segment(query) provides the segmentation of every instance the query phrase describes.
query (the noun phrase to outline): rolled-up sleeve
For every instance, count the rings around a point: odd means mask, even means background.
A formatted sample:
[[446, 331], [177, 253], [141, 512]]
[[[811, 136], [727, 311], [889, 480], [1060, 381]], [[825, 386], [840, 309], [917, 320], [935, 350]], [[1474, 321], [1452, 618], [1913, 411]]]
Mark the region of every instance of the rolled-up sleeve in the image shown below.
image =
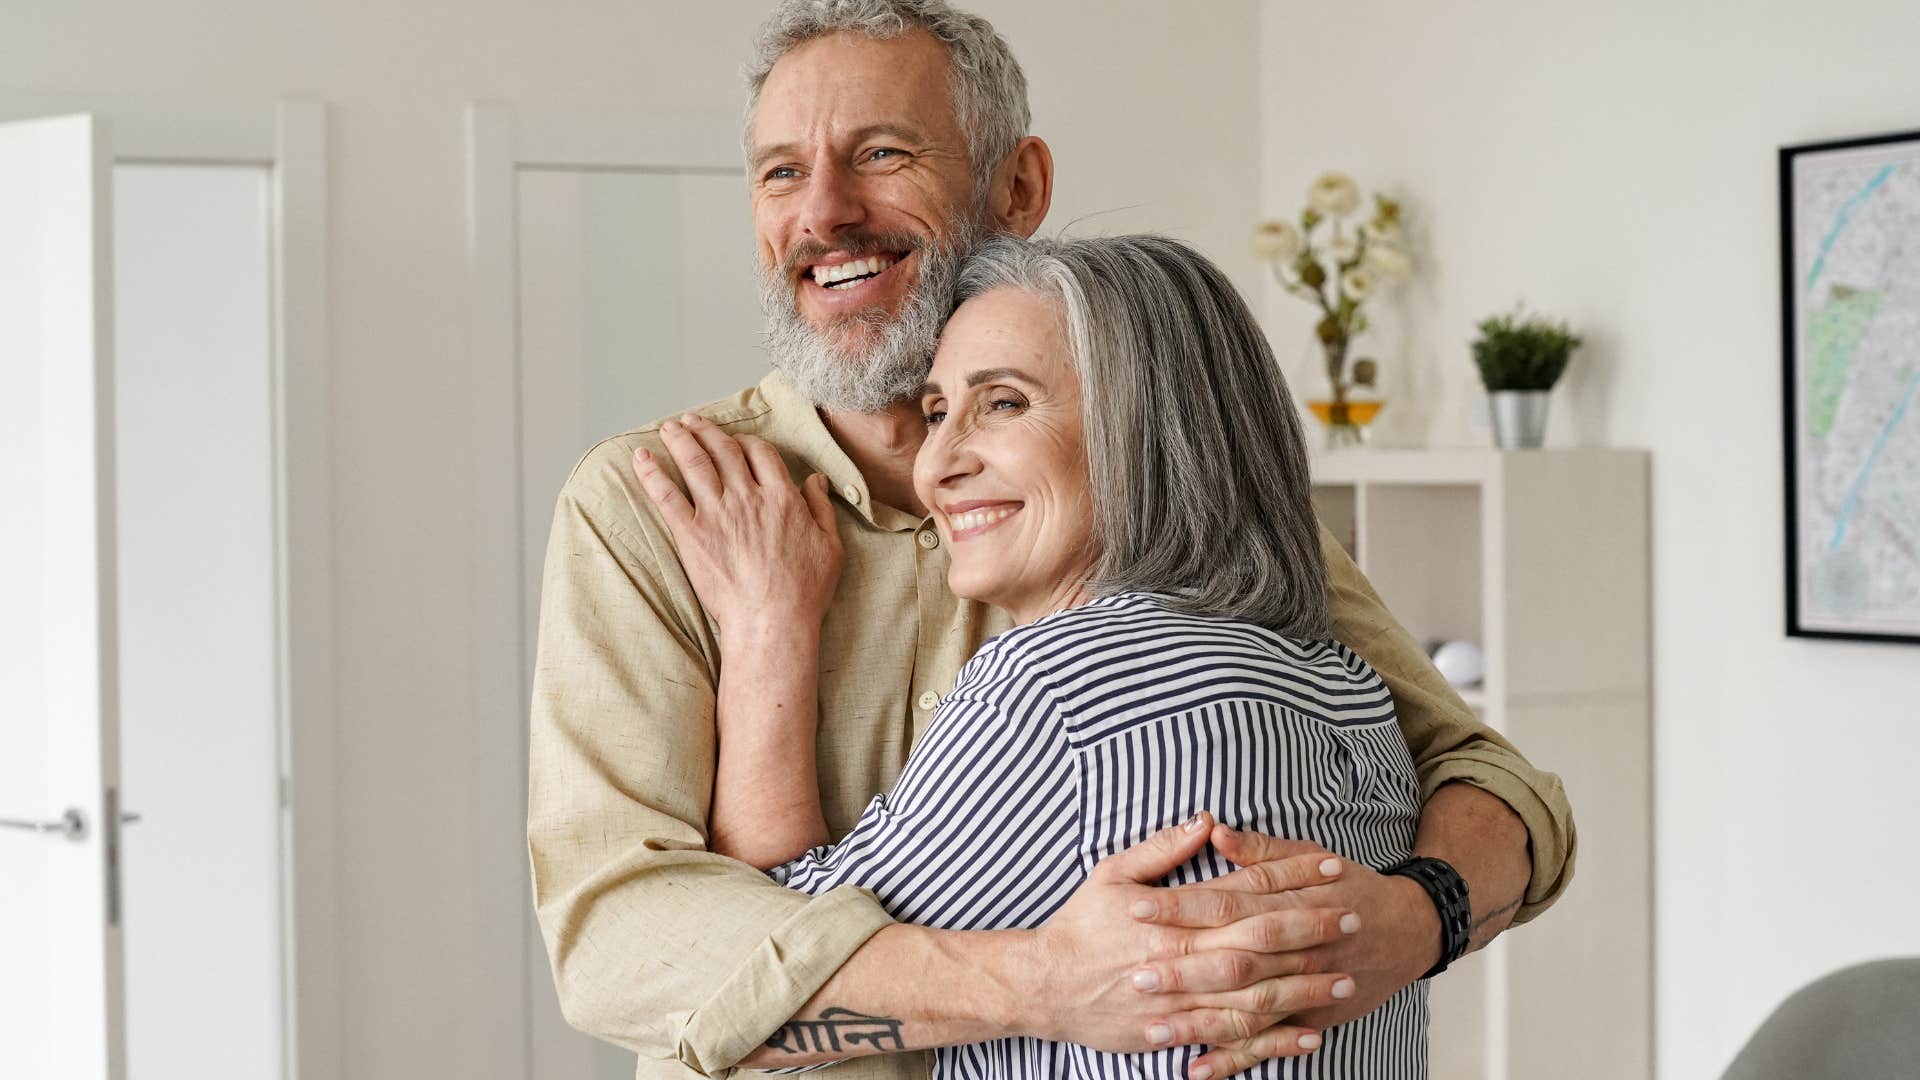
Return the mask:
[[1573, 876], [1577, 840], [1572, 812], [1559, 777], [1533, 766], [1510, 742], [1477, 718], [1435, 668], [1409, 633], [1390, 614], [1371, 585], [1336, 540], [1323, 528], [1320, 533], [1328, 571], [1329, 604], [1334, 636], [1362, 656], [1388, 683], [1405, 737], [1416, 763], [1425, 797], [1449, 782], [1467, 782], [1501, 799], [1519, 816], [1529, 833], [1532, 868], [1530, 883], [1514, 922], [1523, 923], [1542, 913], [1562, 894]]
[[848, 887], [811, 898], [781, 887], [748, 865], [705, 851], [705, 826], [715, 761], [714, 694], [717, 648], [651, 508], [635, 505], [635, 488], [606, 471], [624, 469], [630, 446], [590, 453], [558, 500], [546, 559], [530, 727], [528, 838], [534, 897], [562, 1011], [572, 1026], [646, 1056], [675, 1060], [699, 1074], [721, 1074], [788, 1020], [888, 918], [869, 892]]

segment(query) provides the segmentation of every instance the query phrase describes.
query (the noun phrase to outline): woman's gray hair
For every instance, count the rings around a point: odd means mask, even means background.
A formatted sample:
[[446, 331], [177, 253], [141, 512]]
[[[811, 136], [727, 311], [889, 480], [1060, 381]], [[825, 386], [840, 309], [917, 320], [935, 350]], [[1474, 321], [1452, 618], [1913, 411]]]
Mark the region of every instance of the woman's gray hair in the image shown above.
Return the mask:
[[1189, 246], [1158, 235], [1031, 241], [1000, 235], [981, 244], [961, 270], [956, 304], [1000, 287], [1015, 287], [1058, 302], [1083, 394], [1084, 424], [1098, 556], [1091, 589], [1097, 596], [1135, 590], [1167, 594], [1180, 609], [1244, 619], [1289, 637], [1319, 640], [1329, 636], [1325, 572], [1300, 418], [1264, 335], [1241, 297], [1219, 268]]
[[926, 30], [946, 46], [951, 66], [951, 90], [959, 127], [965, 135], [977, 187], [983, 191], [995, 168], [1029, 131], [1030, 119], [1026, 79], [1008, 44], [985, 18], [954, 8], [943, 0], [782, 0], [762, 24], [756, 38], [754, 57], [747, 69], [748, 99], [745, 134], [750, 153], [754, 117], [762, 87], [779, 59], [798, 45], [830, 34], [848, 32], [876, 39], [892, 39], [916, 27]]

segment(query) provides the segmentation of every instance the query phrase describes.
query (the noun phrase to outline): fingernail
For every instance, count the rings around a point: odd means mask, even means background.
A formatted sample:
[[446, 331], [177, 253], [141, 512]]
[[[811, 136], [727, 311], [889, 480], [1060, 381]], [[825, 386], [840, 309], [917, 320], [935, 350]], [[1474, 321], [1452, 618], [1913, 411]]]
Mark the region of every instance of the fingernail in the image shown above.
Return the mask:
[[1333, 983], [1332, 994], [1336, 999], [1344, 999], [1352, 996], [1355, 990], [1355, 985], [1352, 980], [1343, 978]]
[[663, 430], [675, 430], [680, 426], [678, 420], [674, 419], [668, 419], [661, 425]]
[[1319, 869], [1322, 875], [1330, 877], [1339, 875], [1341, 868], [1341, 862], [1336, 858], [1328, 858], [1319, 865]]
[[682, 423], [690, 425], [696, 422], [698, 418], [696, 414], [689, 412], [682, 414], [680, 419]]
[[1211, 1065], [1202, 1063], [1191, 1069], [1189, 1074], [1190, 1080], [1209, 1080], [1213, 1075], [1214, 1071]]
[[1134, 972], [1132, 979], [1132, 984], [1137, 990], [1150, 991], [1157, 989], [1159, 985], [1158, 973], [1150, 969]]
[[1198, 831], [1202, 825], [1202, 814], [1196, 813], [1185, 821], [1182, 826], [1184, 831], [1190, 834]]
[[1130, 908], [1131, 915], [1137, 919], [1145, 919], [1153, 917], [1157, 912], [1157, 904], [1151, 900], [1142, 899], [1134, 902]]
[[1350, 935], [1358, 932], [1361, 924], [1359, 916], [1355, 913], [1347, 913], [1340, 918], [1339, 925], [1342, 932]]
[[1148, 1030], [1148, 1037], [1151, 1044], [1157, 1046], [1165, 1045], [1172, 1041], [1172, 1033], [1170, 1027], [1164, 1024], [1153, 1024]]
[[1298, 1045], [1301, 1049], [1310, 1050], [1318, 1049], [1322, 1044], [1322, 1036], [1317, 1033], [1307, 1033], [1300, 1036], [1298, 1040]]

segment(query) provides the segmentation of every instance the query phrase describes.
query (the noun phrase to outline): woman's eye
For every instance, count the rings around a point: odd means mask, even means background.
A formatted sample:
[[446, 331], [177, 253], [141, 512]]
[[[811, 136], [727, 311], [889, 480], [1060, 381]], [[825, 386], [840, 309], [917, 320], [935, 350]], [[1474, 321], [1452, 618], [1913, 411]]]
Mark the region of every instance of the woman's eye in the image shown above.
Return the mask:
[[932, 426], [942, 421], [947, 414], [943, 411], [932, 411], [923, 414], [923, 419], [928, 426]]
[[1023, 403], [1016, 399], [1001, 398], [1003, 399], [990, 399], [988, 408], [993, 411], [1002, 411], [1006, 409], [1019, 409]]

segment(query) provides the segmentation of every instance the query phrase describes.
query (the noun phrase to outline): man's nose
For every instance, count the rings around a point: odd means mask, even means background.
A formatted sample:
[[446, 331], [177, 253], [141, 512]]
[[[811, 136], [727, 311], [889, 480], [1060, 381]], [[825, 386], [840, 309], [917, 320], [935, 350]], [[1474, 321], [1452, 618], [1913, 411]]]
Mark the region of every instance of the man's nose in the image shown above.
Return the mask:
[[859, 225], [864, 222], [866, 210], [858, 189], [857, 179], [844, 167], [829, 164], [816, 168], [809, 179], [800, 213], [800, 225], [809, 236], [818, 241], [831, 243], [841, 230]]

